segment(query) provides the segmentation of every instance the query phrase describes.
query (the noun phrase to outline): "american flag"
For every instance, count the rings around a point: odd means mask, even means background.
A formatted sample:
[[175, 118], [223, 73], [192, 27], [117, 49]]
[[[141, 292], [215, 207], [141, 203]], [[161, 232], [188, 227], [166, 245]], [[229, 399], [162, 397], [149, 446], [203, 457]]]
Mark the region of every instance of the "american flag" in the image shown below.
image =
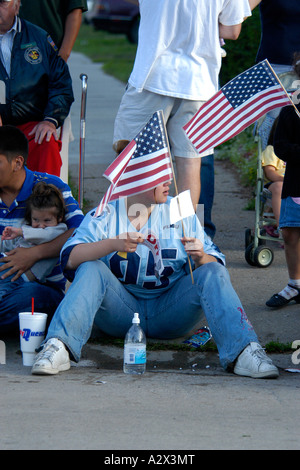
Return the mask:
[[132, 141], [127, 146], [107, 169], [104, 174], [111, 182], [111, 184], [97, 208], [94, 216], [96, 217], [100, 215], [105, 207], [109, 202], [123, 197], [130, 196], [152, 189], [159, 185], [171, 180], [173, 177], [171, 159], [164, 123], [162, 111], [156, 111], [146, 125]]
[[188, 123], [183, 127], [188, 137], [198, 151], [200, 153], [219, 145], [235, 136], [262, 116], [274, 108], [281, 107], [292, 103], [289, 97], [272, 68], [266, 59], [236, 77], [219, 90], [214, 96], [205, 103]]

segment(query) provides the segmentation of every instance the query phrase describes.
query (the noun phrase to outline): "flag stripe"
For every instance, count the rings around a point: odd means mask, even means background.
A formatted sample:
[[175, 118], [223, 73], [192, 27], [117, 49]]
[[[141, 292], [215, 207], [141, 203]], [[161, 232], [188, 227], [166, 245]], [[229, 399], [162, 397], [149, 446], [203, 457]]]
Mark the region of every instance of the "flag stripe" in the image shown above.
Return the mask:
[[214, 95], [211, 99], [207, 101], [193, 117], [183, 128], [191, 141], [200, 154], [218, 145], [235, 136], [255, 121], [260, 117], [276, 107], [281, 107], [291, 103], [291, 101], [269, 64], [267, 60], [265, 60], [240, 75], [232, 80]]
[[192, 128], [198, 124], [201, 119], [203, 115], [208, 115], [209, 112], [212, 108], [212, 112], [215, 113], [220, 110], [219, 106], [223, 105], [223, 95], [222, 91], [219, 91], [215, 96], [208, 101], [202, 105], [200, 109], [199, 110], [189, 122], [183, 127], [187, 134], [188, 133], [189, 133]]
[[132, 159], [128, 164], [124, 172], [124, 177], [126, 173], [142, 168], [147, 169], [147, 166], [149, 166], [156, 163], [157, 162], [164, 161], [166, 164], [166, 158], [168, 155], [165, 148], [153, 153], [149, 156], [149, 155], [144, 156], [137, 159]]
[[157, 111], [140, 132], [123, 151], [117, 159], [106, 171], [104, 175], [113, 182], [105, 194], [95, 212], [96, 217], [100, 215], [105, 207], [109, 202], [122, 197], [131, 196], [139, 193], [144, 192], [173, 179], [171, 159], [168, 149], [167, 137], [163, 121], [162, 111]]
[[165, 171], [171, 174], [169, 165], [165, 164], [165, 165], [160, 163], [158, 167], [158, 165], [154, 165], [152, 169], [148, 170], [147, 171], [144, 175], [142, 179], [141, 180], [141, 176], [139, 172], [134, 172], [127, 177], [122, 178], [122, 179], [119, 183], [115, 191], [120, 190], [121, 190], [123, 186], [128, 184], [135, 183], [139, 183], [144, 179], [150, 177], [152, 177], [158, 174], [158, 172]]
[[158, 168], [162, 165], [168, 165], [171, 169], [168, 159], [166, 158], [167, 154], [166, 153], [164, 148], [160, 155], [157, 155], [154, 159], [150, 158], [139, 158], [137, 163], [132, 164], [127, 166], [126, 170], [125, 170], [121, 180], [128, 178], [132, 175], [138, 174], [138, 175], [142, 172], [140, 171], [146, 172], [150, 171], [154, 168]]
[[[206, 121], [203, 122], [203, 127], [196, 132], [194, 134], [190, 139], [197, 149], [201, 148], [201, 153], [204, 149], [208, 149], [216, 145], [219, 140], [225, 141], [232, 137], [249, 125], [249, 123], [255, 122], [258, 118], [270, 110], [274, 108], [275, 102], [278, 106], [282, 106], [284, 102], [281, 98], [274, 100], [274, 95], [266, 99], [265, 96], [254, 97], [238, 109], [233, 110], [231, 114], [227, 114], [221, 117], [213, 123], [209, 122], [209, 127], [204, 125]], [[247, 110], [243, 113], [240, 112], [240, 108]], [[220, 129], [217, 133], [216, 128]]]
[[[219, 127], [222, 127], [222, 130], [212, 135], [208, 135], [205, 139], [201, 140], [201, 147], [210, 148], [217, 145], [219, 141], [223, 142], [231, 138], [235, 135], [243, 130], [251, 123], [256, 121], [260, 117], [270, 110], [274, 108], [274, 101], [270, 100], [271, 106], [264, 105], [259, 108], [255, 108], [251, 111], [242, 116], [237, 115], [235, 119], [228, 119], [220, 123]], [[199, 143], [196, 147], [200, 147]], [[249, 118], [251, 115], [251, 119]]]
[[[253, 103], [251, 109], [254, 110], [254, 105], [257, 107], [261, 106], [263, 103], [267, 104], [272, 103], [280, 105], [286, 101], [286, 100], [282, 98], [282, 94], [277, 92], [277, 86], [272, 92], [268, 91], [258, 97], [256, 95], [249, 100], [238, 108], [233, 109], [228, 101], [224, 95], [222, 100], [224, 104], [223, 110], [224, 108], [233, 110], [230, 114], [228, 113], [221, 115], [219, 114], [218, 110], [213, 114], [209, 114], [205, 116], [201, 123], [201, 127], [197, 128], [192, 132], [188, 133], [189, 138], [192, 140], [192, 138], [201, 137], [208, 130], [214, 127], [215, 123], [216, 125], [222, 124], [227, 121], [232, 121], [232, 116], [235, 116], [241, 114], [241, 110], [249, 108], [249, 103]], [[214, 116], [220, 117], [214, 121], [213, 120]], [[251, 113], [247, 113], [247, 116], [251, 117]], [[209, 127], [205, 127], [207, 122]], [[268, 100], [264, 98], [268, 96]]]
[[[241, 114], [241, 110], [249, 108], [249, 103], [257, 104], [259, 107], [265, 100], [265, 96], [267, 96], [271, 93], [267, 91], [266, 93], [257, 98], [256, 95], [238, 108], [233, 109], [230, 104], [224, 95], [223, 100], [226, 110], [232, 110], [231, 113], [227, 113], [220, 116], [218, 120], [212, 121], [212, 115], [205, 116], [201, 123], [201, 127], [188, 134], [190, 139], [194, 138], [201, 138], [204, 133], [212, 128], [216, 125], [222, 124], [227, 121], [231, 121], [233, 116]], [[275, 98], [278, 94], [274, 89], [272, 95], [269, 99], [269, 103], [273, 101], [273, 95]], [[206, 121], [210, 127], [205, 127]], [[247, 116], [251, 116], [251, 113], [247, 113]], [[282, 99], [280, 99], [280, 104], [282, 103]], [[250, 108], [254, 110], [254, 107]], [[218, 115], [219, 117], [219, 113], [215, 113]]]
[[[171, 177], [171, 174], [169, 168], [161, 168], [159, 172], [157, 170], [154, 172], [148, 173], [142, 178], [137, 179], [137, 178], [130, 179], [130, 181], [125, 181], [123, 185], [118, 186], [113, 190], [113, 194], [117, 194], [119, 198], [120, 197], [123, 197], [123, 192], [127, 191], [128, 187], [132, 187], [133, 191], [138, 192], [140, 192], [140, 189], [146, 182], [147, 184], [152, 181], [155, 186], [156, 184], [156, 180], [161, 178], [163, 175]], [[153, 174], [155, 174], [155, 179], [153, 178]], [[168, 182], [168, 179], [164, 180]]]
[[153, 181], [153, 178], [148, 180], [149, 181], [145, 180], [142, 185], [137, 188], [131, 186], [126, 189], [122, 191], [122, 195], [121, 196], [117, 193], [114, 192], [111, 197], [110, 200], [111, 201], [115, 200], [121, 197], [126, 197], [134, 195], [138, 193], [141, 193], [151, 189], [153, 189], [157, 186], [171, 179], [172, 179], [172, 174], [163, 172], [162, 176], [157, 176], [155, 181]]
[[110, 199], [113, 188], [113, 187], [111, 184], [110, 187], [109, 187], [101, 201], [96, 210], [95, 213], [94, 217], [96, 217], [100, 215], [109, 201]]
[[[274, 108], [274, 102], [275, 101], [271, 100], [272, 105], [268, 106], [263, 106], [255, 111], [250, 113], [252, 118], [251, 121], [248, 119], [249, 113], [244, 116], [238, 120], [234, 120], [234, 122], [231, 126], [227, 125], [228, 126], [222, 128], [222, 132], [217, 133], [216, 135], [212, 135], [209, 140], [209, 137], [201, 141], [201, 145], [199, 144], [195, 147], [200, 148], [209, 149], [215, 146], [219, 145], [220, 142], [224, 142], [241, 132], [253, 122], [254, 122], [269, 111]], [[282, 102], [278, 105], [281, 106]], [[228, 121], [231, 122], [231, 120]]]
[[133, 139], [127, 146], [116, 158], [103, 174], [106, 178], [110, 180], [115, 185], [117, 181], [124, 170], [124, 166], [128, 163], [136, 148], [136, 143]]

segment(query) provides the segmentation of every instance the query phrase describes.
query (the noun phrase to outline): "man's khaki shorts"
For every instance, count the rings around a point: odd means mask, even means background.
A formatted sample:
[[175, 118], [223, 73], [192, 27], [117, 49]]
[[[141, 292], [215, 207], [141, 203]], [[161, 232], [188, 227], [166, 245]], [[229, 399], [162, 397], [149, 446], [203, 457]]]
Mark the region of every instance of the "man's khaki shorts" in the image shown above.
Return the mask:
[[139, 132], [149, 120], [154, 113], [159, 110], [163, 110], [171, 152], [174, 157], [197, 158], [213, 153], [211, 151], [200, 155], [189, 140], [183, 128], [183, 127], [197, 112], [204, 102], [189, 100], [162, 95], [145, 90], [141, 92], [137, 92], [135, 88], [130, 85], [128, 85], [120, 105], [115, 121], [113, 144], [121, 140], [126, 140], [131, 141]]

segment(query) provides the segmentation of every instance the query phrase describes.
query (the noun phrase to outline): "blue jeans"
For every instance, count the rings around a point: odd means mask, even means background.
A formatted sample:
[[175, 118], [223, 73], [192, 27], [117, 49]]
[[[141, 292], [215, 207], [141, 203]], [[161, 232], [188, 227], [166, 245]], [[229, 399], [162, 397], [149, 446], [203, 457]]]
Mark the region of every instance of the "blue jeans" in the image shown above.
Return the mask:
[[201, 168], [200, 172], [201, 186], [201, 191], [199, 200], [199, 204], [204, 204], [204, 229], [208, 236], [213, 240], [216, 232], [216, 228], [212, 220], [212, 210], [214, 199], [214, 187], [215, 183], [214, 178], [214, 154], [201, 158]]
[[[13, 282], [11, 280], [13, 276], [12, 275], [5, 279], [0, 279], [0, 333], [14, 332], [19, 330], [19, 324], [18, 313], [24, 311], [31, 311], [32, 307], [32, 298], [34, 298], [35, 311], [47, 313], [48, 317], [52, 317], [64, 295], [63, 292], [51, 286], [37, 283], [38, 282], [27, 282], [21, 277]], [[7, 271], [7, 270], [0, 273], [0, 277]]]
[[181, 337], [190, 331], [204, 313], [219, 351], [220, 362], [224, 368], [234, 361], [241, 351], [252, 341], [257, 341], [257, 337], [243, 310], [241, 303], [231, 284], [227, 268], [216, 262], [208, 263], [194, 270], [194, 285], [189, 274], [184, 276], [171, 288], [155, 299], [138, 299], [126, 290], [101, 260], [82, 263], [77, 269], [74, 281], [69, 288], [65, 297], [59, 306], [50, 324], [46, 340], [52, 337], [60, 339], [67, 347], [75, 360], [79, 361], [82, 348], [89, 338], [94, 321], [101, 330], [107, 334], [117, 337], [124, 337], [131, 325], [134, 312], [139, 312], [142, 327], [147, 337], [159, 339], [169, 339]]
[[280, 218], [279, 222], [279, 226], [280, 228], [291, 227], [300, 227], [300, 204], [299, 204], [294, 201], [293, 201], [292, 197], [288, 197], [281, 200]]

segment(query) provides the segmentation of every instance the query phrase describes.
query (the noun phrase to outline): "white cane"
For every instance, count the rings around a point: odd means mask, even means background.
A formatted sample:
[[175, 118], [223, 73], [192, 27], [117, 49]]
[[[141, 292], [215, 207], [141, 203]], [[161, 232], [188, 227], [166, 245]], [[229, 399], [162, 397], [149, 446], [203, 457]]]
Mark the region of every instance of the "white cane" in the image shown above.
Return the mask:
[[83, 186], [84, 168], [85, 146], [85, 128], [86, 106], [87, 84], [88, 78], [86, 74], [80, 74], [80, 78], [82, 82], [82, 93], [81, 102], [80, 125], [80, 155], [79, 170], [78, 193], [78, 202], [81, 209], [83, 208]]

